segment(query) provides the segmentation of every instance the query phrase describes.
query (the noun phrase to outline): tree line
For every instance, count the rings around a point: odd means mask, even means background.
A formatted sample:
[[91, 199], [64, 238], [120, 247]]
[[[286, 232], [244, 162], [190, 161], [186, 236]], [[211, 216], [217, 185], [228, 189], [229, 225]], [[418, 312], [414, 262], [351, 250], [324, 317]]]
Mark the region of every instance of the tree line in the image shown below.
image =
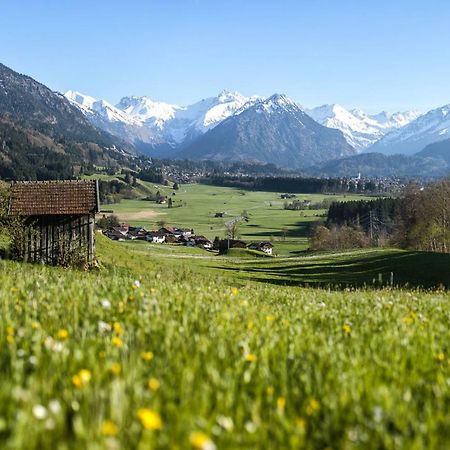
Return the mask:
[[367, 201], [335, 202], [330, 205], [326, 223], [317, 227], [311, 240], [311, 250], [332, 250], [348, 248], [360, 248], [374, 246], [395, 246], [406, 249], [450, 253], [450, 180], [443, 180], [424, 187], [413, 184], [407, 186], [402, 196], [398, 198], [381, 198]]

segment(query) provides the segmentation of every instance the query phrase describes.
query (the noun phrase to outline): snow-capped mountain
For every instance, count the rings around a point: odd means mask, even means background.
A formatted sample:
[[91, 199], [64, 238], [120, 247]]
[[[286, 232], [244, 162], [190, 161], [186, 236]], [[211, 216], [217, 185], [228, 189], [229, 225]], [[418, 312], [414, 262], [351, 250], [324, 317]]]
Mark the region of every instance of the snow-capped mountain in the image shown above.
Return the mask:
[[160, 144], [161, 142], [157, 135], [125, 112], [104, 100], [98, 100], [88, 95], [75, 91], [67, 91], [64, 95], [71, 103], [80, 109], [93, 125], [138, 147], [143, 143], [154, 146]]
[[392, 130], [402, 127], [418, 117], [419, 113], [412, 111], [390, 114], [386, 112], [382, 112], [376, 115], [368, 115], [363, 111], [356, 109], [350, 111], [337, 104], [325, 105], [315, 108], [306, 111], [311, 117], [322, 125], [342, 131], [348, 143], [353, 146], [356, 150], [360, 151], [372, 145]]
[[389, 133], [385, 137], [374, 144], [370, 149], [371, 152], [380, 152], [386, 154], [392, 154], [401, 153], [411, 155], [422, 150], [426, 146], [433, 143], [442, 141], [450, 137], [450, 104], [439, 108], [432, 110], [416, 119], [405, 126]]
[[167, 125], [166, 133], [176, 142], [185, 144], [189, 142], [213, 128], [226, 119], [232, 116], [243, 109], [248, 108], [262, 98], [257, 96], [250, 97], [246, 97], [237, 92], [232, 92], [224, 90], [216, 97], [207, 98], [188, 106], [177, 112], [174, 119]]
[[340, 131], [325, 127], [316, 122], [303, 111], [298, 104], [283, 95], [275, 94], [267, 99], [256, 101], [253, 105], [244, 107], [199, 137], [179, 153], [179, 157], [190, 159], [204, 159], [234, 161], [254, 161], [268, 163], [273, 163], [279, 166], [294, 168], [300, 168], [337, 158], [355, 154], [355, 150], [348, 144]]

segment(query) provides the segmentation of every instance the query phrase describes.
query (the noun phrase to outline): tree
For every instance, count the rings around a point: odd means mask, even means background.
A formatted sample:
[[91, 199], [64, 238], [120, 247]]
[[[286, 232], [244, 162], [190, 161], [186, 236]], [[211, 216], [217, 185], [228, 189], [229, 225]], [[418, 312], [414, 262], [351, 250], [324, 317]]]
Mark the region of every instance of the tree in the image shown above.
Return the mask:
[[232, 220], [225, 223], [226, 237], [229, 239], [234, 240], [239, 239], [240, 235], [240, 224], [239, 220], [236, 218]]
[[115, 215], [111, 215], [109, 216], [103, 215], [103, 217], [97, 221], [97, 227], [103, 230], [105, 230], [120, 226], [119, 218]]
[[173, 203], [172, 198], [169, 198], [168, 203], [168, 208], [172, 208], [173, 207]]
[[177, 182], [176, 181], [173, 185], [173, 189], [175, 190], [179, 190], [179, 186]]

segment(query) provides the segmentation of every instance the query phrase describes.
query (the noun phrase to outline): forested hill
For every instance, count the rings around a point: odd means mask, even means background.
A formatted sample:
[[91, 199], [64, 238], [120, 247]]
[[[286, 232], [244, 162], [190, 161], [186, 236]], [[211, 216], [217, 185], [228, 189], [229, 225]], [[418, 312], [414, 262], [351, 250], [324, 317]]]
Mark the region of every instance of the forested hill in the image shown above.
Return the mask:
[[[96, 163], [107, 164], [120, 161], [127, 155], [127, 147], [111, 135], [92, 126], [78, 108], [70, 104], [65, 97], [52, 91], [44, 85], [27, 76], [15, 72], [0, 63], [0, 177], [15, 179], [37, 179], [66, 177], [84, 165]], [[62, 173], [59, 167], [64, 167]], [[35, 167], [38, 163], [42, 167]]]

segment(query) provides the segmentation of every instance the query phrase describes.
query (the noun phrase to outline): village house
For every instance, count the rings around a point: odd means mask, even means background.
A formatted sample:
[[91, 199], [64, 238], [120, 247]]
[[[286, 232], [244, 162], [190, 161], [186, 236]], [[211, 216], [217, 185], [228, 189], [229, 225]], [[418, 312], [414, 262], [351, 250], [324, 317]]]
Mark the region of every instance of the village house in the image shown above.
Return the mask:
[[246, 247], [249, 249], [263, 252], [269, 255], [273, 255], [273, 245], [269, 242], [255, 242], [250, 244]]
[[9, 215], [23, 218], [27, 226], [27, 233], [24, 239], [21, 257], [26, 261], [53, 264], [61, 264], [77, 252], [79, 257], [84, 257], [87, 263], [93, 263], [95, 259], [95, 215], [99, 210], [99, 196], [98, 183], [94, 180], [85, 180], [83, 181], [64, 181], [18, 182], [12, 184], [9, 211]]

